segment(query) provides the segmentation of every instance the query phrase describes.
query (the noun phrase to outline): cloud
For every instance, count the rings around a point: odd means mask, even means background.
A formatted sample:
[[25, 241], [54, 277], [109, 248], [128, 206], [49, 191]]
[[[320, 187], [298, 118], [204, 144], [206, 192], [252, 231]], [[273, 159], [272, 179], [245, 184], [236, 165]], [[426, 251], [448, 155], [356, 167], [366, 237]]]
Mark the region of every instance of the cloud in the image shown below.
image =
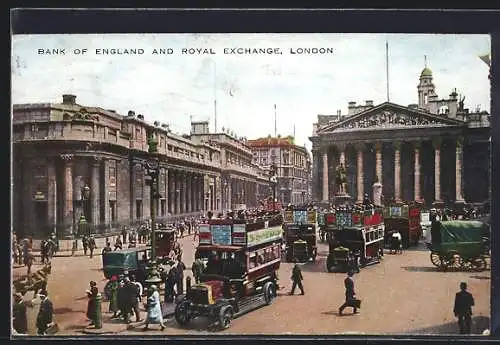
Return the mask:
[[[439, 97], [447, 97], [453, 88], [466, 97], [466, 106], [473, 108], [478, 104], [489, 111], [489, 84], [487, 67], [477, 56], [490, 50], [490, 38], [486, 35], [306, 34], [168, 34], [154, 35], [138, 34], [134, 35], [88, 35], [14, 36], [12, 43], [13, 50], [12, 69], [12, 103], [59, 102], [63, 93], [75, 93], [78, 103], [112, 109], [124, 114], [129, 110], [144, 114], [147, 120], [168, 122], [175, 131], [189, 131], [189, 117], [214, 120], [214, 96], [217, 100], [218, 127], [231, 128], [241, 136], [251, 138], [265, 136], [274, 132], [274, 104], [277, 104], [278, 131], [284, 135], [291, 134], [295, 124], [298, 143], [310, 145], [308, 138], [318, 114], [334, 114], [338, 109], [347, 112], [347, 102], [372, 100], [377, 104], [386, 100], [386, 40], [389, 44], [389, 73], [391, 101], [403, 105], [416, 103], [418, 78], [424, 66], [424, 54], [432, 72]], [[282, 55], [223, 55], [223, 48], [281, 48]], [[289, 55], [290, 48], [334, 48], [334, 54], [320, 55]], [[144, 49], [144, 54], [139, 56], [113, 55], [96, 55], [95, 50], [104, 49]], [[214, 55], [180, 55], [181, 48], [210, 48], [218, 53]], [[38, 55], [38, 49], [64, 49], [66, 55]], [[173, 55], [151, 55], [153, 48], [175, 50]], [[77, 55], [71, 53], [76, 49], [87, 49], [87, 54]]]

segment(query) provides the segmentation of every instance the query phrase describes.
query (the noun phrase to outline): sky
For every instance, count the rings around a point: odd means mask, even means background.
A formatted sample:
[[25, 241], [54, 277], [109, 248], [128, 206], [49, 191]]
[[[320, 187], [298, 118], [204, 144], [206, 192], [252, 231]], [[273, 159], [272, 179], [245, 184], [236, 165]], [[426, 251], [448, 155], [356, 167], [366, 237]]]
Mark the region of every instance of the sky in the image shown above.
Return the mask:
[[[488, 66], [477, 57], [490, 52], [490, 37], [486, 35], [337, 34], [319, 34], [138, 34], [116, 35], [107, 34], [85, 35], [15, 35], [12, 39], [12, 104], [61, 102], [63, 93], [77, 95], [77, 104], [113, 109], [125, 116], [130, 109], [145, 116], [146, 121], [167, 123], [175, 133], [190, 133], [190, 118], [194, 121], [209, 120], [213, 132], [215, 108], [217, 113], [218, 130], [228, 128], [238, 136], [252, 139], [274, 135], [276, 113], [277, 133], [283, 136], [295, 134], [296, 144], [311, 147], [309, 139], [318, 114], [336, 114], [338, 109], [347, 114], [347, 103], [352, 100], [362, 105], [366, 100], [373, 100], [376, 105], [386, 101], [386, 41], [388, 41], [390, 101], [405, 106], [417, 102], [417, 83], [426, 59], [428, 67], [432, 70], [437, 94], [446, 99], [454, 87], [460, 95], [465, 95], [465, 107], [490, 110], [490, 86], [488, 76]], [[281, 54], [224, 54], [224, 48], [279, 48]], [[142, 55], [110, 55], [98, 54], [97, 49], [144, 49]], [[290, 54], [302, 48], [332, 48], [334, 53], [320, 54]], [[216, 54], [182, 54], [182, 48], [212, 49]], [[65, 54], [41, 54], [40, 50], [65, 49]], [[153, 49], [172, 49], [172, 54], [153, 54]]]

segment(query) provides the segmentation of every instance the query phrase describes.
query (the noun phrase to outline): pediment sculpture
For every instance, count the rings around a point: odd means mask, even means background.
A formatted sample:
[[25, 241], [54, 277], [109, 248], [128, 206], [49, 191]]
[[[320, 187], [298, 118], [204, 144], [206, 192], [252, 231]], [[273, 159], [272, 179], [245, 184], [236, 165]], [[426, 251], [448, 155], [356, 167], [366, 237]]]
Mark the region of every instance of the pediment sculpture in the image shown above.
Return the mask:
[[341, 123], [326, 127], [324, 131], [346, 130], [367, 129], [371, 128], [376, 129], [400, 128], [418, 126], [445, 126], [450, 125], [443, 121], [419, 114], [404, 113], [386, 110], [375, 113], [370, 113], [360, 116], [354, 116]]

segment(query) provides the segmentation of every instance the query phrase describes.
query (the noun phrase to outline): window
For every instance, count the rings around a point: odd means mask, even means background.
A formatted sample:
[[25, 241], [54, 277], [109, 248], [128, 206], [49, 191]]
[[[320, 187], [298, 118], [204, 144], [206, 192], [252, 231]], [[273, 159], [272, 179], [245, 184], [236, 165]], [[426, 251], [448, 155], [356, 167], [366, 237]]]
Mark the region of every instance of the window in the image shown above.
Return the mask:
[[166, 201], [165, 199], [161, 199], [161, 204], [160, 206], [161, 208], [160, 213], [161, 211], [161, 216], [164, 217], [166, 216]]
[[257, 260], [256, 262], [257, 257], [255, 252], [249, 254], [249, 269], [255, 268], [257, 265]]
[[142, 200], [136, 200], [136, 219], [142, 219], [143, 212], [142, 211]]
[[109, 205], [110, 219], [111, 223], [115, 223], [117, 219], [116, 214], [116, 202], [115, 200], [111, 200], [109, 201]]

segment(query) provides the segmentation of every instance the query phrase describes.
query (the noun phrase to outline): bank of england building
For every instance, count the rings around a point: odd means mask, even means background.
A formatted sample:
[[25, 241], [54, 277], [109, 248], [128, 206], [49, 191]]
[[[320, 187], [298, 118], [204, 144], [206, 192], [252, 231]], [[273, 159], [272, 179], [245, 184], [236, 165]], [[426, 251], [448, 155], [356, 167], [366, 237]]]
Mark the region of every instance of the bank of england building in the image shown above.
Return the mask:
[[[165, 124], [148, 122], [143, 115], [130, 111], [124, 115], [112, 110], [78, 104], [75, 95], [63, 95], [62, 102], [13, 105], [13, 230], [19, 236], [43, 237], [54, 231], [60, 237], [77, 234], [79, 220], [84, 216], [92, 232], [101, 233], [144, 222], [150, 218], [153, 206], [159, 221], [176, 220], [200, 215], [208, 211], [219, 212], [231, 209], [257, 206], [260, 198], [269, 196], [269, 172], [253, 163], [253, 152], [244, 140], [226, 132], [210, 133], [208, 121], [192, 122], [190, 134], [176, 134]], [[153, 202], [147, 180], [147, 166], [153, 157], [149, 152], [148, 141], [152, 137], [157, 143], [157, 152], [154, 159], [159, 161], [158, 188], [158, 200]]]

